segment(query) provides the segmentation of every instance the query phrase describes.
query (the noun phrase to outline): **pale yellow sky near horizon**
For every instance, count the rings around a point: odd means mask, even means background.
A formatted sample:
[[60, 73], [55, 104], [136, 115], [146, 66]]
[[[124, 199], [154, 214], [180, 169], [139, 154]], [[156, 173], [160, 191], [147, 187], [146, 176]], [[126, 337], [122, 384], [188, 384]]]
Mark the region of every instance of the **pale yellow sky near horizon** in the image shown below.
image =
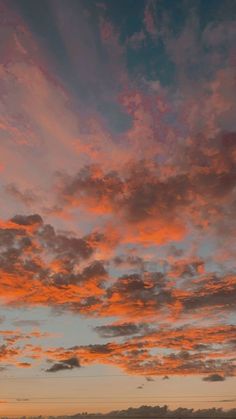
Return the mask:
[[[172, 409], [183, 407], [198, 409], [202, 409], [214, 407], [222, 407], [226, 410], [236, 407], [236, 399], [234, 390], [236, 382], [236, 378], [231, 378], [223, 382], [208, 383], [202, 381], [200, 377], [178, 377], [172, 376], [169, 380], [164, 380], [160, 377], [154, 377], [155, 381], [149, 382], [143, 377], [122, 375], [118, 369], [109, 367], [101, 368], [97, 371], [96, 367], [88, 367], [84, 377], [75, 372], [69, 376], [62, 372], [60, 376], [50, 378], [18, 379], [0, 380], [0, 387], [1, 401], [5, 395], [7, 403], [0, 403], [0, 415], [60, 415], [73, 414], [85, 411], [93, 413], [98, 412], [105, 413], [114, 410], [119, 410], [142, 405], [167, 405]], [[20, 399], [29, 399], [28, 402], [7, 399], [9, 397]], [[112, 375], [108, 377], [102, 376], [91, 377], [96, 374], [102, 374], [102, 370], [105, 375]], [[143, 385], [142, 389], [136, 388]]]

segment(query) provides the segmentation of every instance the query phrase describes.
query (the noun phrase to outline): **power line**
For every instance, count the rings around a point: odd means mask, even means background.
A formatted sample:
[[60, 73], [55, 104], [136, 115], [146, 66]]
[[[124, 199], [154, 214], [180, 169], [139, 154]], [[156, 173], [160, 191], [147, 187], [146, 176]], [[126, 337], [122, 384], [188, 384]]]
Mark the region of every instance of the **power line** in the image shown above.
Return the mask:
[[114, 396], [73, 396], [66, 397], [56, 396], [47, 397], [39, 396], [41, 397], [35, 396], [37, 397], [31, 396], [6, 396], [2, 395], [1, 398], [12, 400], [23, 398], [28, 398], [36, 400], [40, 400], [73, 399], [86, 399], [90, 400], [91, 398], [96, 399], [106, 399], [106, 401], [109, 397], [113, 399], [129, 399], [127, 400], [134, 399], [145, 399], [149, 398], [162, 400], [165, 399], [174, 399], [173, 401], [177, 401], [175, 399], [182, 400], [188, 399], [192, 399], [196, 398], [201, 400], [205, 398], [211, 398], [232, 397], [230, 398], [236, 397], [236, 395], [234, 394], [217, 394], [219, 395], [197, 396], [193, 396], [195, 395], [180, 397], [182, 396], [170, 396], [160, 395], [161, 396], [150, 395], [152, 396], [146, 395], [122, 396], [124, 395], [118, 396], [114, 395]]
[[[10, 397], [2, 395], [0, 400], [14, 400], [18, 401], [39, 400], [99, 400], [104, 399], [108, 402], [110, 399], [119, 401], [119, 399], [126, 401], [126, 400], [130, 400], [153, 399], [159, 401], [163, 400], [177, 402], [177, 401], [196, 402], [204, 402], [209, 400], [209, 397], [213, 401], [218, 401], [212, 398], [220, 399], [224, 397], [230, 398], [236, 400], [236, 395], [215, 395], [202, 397], [198, 396], [181, 397], [175, 396], [148, 396], [143, 395], [137, 396], [104, 396], [96, 397], [90, 396], [60, 397], [62, 396], [49, 397], [45, 397], [23, 396], [18, 396]], [[225, 400], [220, 400], [221, 402]]]
[[[42, 399], [74, 399], [91, 399], [91, 398], [95, 399], [108, 398], [107, 396], [71, 396], [67, 397], [67, 396], [63, 397], [59, 396], [44, 396], [46, 397], [40, 396], [41, 397], [37, 396], [36, 397], [32, 396], [8, 396], [4, 397], [3, 395], [0, 397], [9, 399], [24, 398], [28, 398], [41, 400]], [[131, 396], [119, 395], [110, 396], [108, 397], [117, 398], [121, 398], [130, 400], [132, 398], [145, 398], [166, 399], [179, 399], [182, 397], [180, 396], [172, 396], [158, 395], [160, 396], [154, 395], [147, 395], [143, 394], [145, 395], [135, 395]], [[185, 399], [192, 398], [199, 398], [201, 399], [206, 398], [210, 398], [217, 397], [215, 398], [226, 397], [236, 397], [236, 395], [234, 394], [228, 394], [222, 393], [224, 394], [217, 394], [205, 396], [189, 395], [184, 396]]]
[[[90, 400], [89, 402], [87, 401], [83, 401], [79, 400], [75, 401], [50, 401], [46, 400], [48, 401], [40, 401], [40, 403], [40, 405], [45, 404], [57, 404], [55, 405], [62, 404], [68, 404], [66, 405], [75, 404], [79, 405], [86, 404], [87, 406], [88, 402], [90, 406], [91, 404], [95, 405], [104, 404], [110, 403], [108, 404], [122, 404], [126, 403], [131, 404], [140, 404], [140, 401], [128, 400], [123, 401], [121, 400], [106, 400], [96, 401]], [[39, 401], [25, 400], [14, 400], [16, 401], [12, 401], [8, 404], [38, 404], [39, 402]], [[221, 403], [224, 401], [210, 400], [189, 400], [189, 403]], [[152, 404], [156, 403], [160, 403], [161, 401], [153, 401], [148, 400], [147, 402]], [[179, 402], [184, 403], [184, 400], [176, 400], [176, 402]], [[162, 403], [166, 403], [167, 401], [168, 400], [163, 400], [162, 399]], [[230, 402], [235, 402], [235, 400], [231, 400]]]
[[[129, 378], [133, 376], [128, 376], [121, 374], [100, 374], [98, 375], [81, 375], [61, 376], [30, 376], [26, 377], [26, 376], [21, 377], [11, 376], [4, 376], [0, 377], [1, 380], [1, 378], [5, 380], [7, 379], [12, 380], [32, 379], [62, 379], [81, 378], [95, 378], [108, 377], [106, 378], [113, 377], [118, 377]], [[142, 376], [145, 377], [145, 375]]]
[[[5, 381], [6, 380], [35, 380], [40, 379], [38, 380], [57, 379], [55, 380], [62, 379], [80, 379], [101, 378], [105, 378], [122, 377], [126, 379], [135, 378], [146, 378], [147, 375], [142, 374], [138, 376], [127, 375], [121, 374], [97, 374], [95, 375], [80, 375], [62, 376], [58, 375], [56, 376], [52, 375], [44, 376], [25, 376], [21, 377], [13, 376], [2, 376], [0, 377], [0, 381], [1, 383], [1, 379]], [[155, 378], [161, 378], [159, 377], [161, 376], [157, 377]]]

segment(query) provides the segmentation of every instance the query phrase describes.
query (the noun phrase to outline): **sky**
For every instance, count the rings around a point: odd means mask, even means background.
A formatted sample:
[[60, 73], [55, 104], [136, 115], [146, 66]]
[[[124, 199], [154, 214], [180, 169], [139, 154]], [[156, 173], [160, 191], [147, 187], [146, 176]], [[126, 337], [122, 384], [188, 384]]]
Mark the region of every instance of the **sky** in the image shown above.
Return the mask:
[[69, 0], [0, 0], [0, 347], [0, 415], [29, 414], [55, 414], [106, 411], [144, 404], [167, 404], [172, 408], [180, 406], [197, 408], [222, 407], [227, 410], [236, 406], [235, 386], [236, 304], [235, 248], [236, 122], [235, 79], [236, 3], [232, 0]]

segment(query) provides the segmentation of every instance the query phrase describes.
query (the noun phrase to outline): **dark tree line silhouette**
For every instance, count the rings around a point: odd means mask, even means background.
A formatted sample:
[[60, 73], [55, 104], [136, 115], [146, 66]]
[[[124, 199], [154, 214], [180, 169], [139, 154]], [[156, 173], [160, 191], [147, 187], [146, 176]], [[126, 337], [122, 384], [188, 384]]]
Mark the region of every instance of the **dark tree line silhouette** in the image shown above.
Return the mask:
[[[99, 418], [104, 419], [120, 417], [136, 418], [140, 418], [144, 419], [148, 418], [163, 419], [206, 419], [210, 418], [227, 419], [236, 419], [236, 408], [228, 410], [224, 410], [221, 408], [197, 409], [197, 410], [185, 408], [180, 407], [174, 410], [169, 409], [167, 405], [161, 406], [150, 406], [144, 405], [137, 408], [130, 408], [123, 410], [116, 410], [105, 414], [99, 413], [91, 413], [84, 412], [73, 415], [53, 416], [22, 416], [17, 418], [20, 419], [82, 419], [85, 417], [94, 419]], [[7, 416], [2, 416], [1, 419], [11, 419]]]

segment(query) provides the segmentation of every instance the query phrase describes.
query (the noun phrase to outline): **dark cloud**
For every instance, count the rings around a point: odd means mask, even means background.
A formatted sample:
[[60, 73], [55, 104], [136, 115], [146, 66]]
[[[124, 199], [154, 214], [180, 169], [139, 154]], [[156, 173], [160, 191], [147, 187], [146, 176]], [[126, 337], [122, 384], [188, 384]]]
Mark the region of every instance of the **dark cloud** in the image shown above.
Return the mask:
[[43, 224], [43, 222], [42, 217], [38, 214], [34, 214], [32, 215], [27, 215], [29, 216], [23, 215], [16, 215], [9, 221], [11, 221], [15, 224], [23, 226], [30, 226], [35, 224], [39, 224], [39, 225]]
[[199, 343], [200, 344], [195, 344], [193, 348], [194, 350], [199, 351], [205, 351], [210, 349], [211, 347], [210, 345]]
[[219, 401], [221, 403], [231, 403], [236, 401], [236, 399], [224, 399]]
[[44, 246], [55, 253], [58, 257], [62, 258], [66, 258], [70, 259], [75, 260], [81, 257], [85, 259], [91, 257], [93, 250], [87, 240], [82, 238], [71, 237], [70, 234], [57, 234], [52, 226], [47, 224], [42, 226], [42, 227], [38, 232], [38, 236]]
[[221, 375], [217, 374], [212, 374], [208, 376], [203, 378], [203, 381], [214, 382], [220, 382], [225, 381], [225, 377]]
[[146, 381], [150, 382], [154, 382], [155, 381], [154, 378], [150, 377], [145, 377]]
[[[3, 344], [1, 345], [0, 346], [0, 363], [7, 362], [8, 360], [9, 359], [13, 358], [19, 354], [19, 349], [11, 347], [9, 344]], [[5, 369], [5, 367], [3, 364], [3, 368]]]
[[[18, 215], [12, 218], [8, 224], [0, 228], [0, 267], [2, 275], [11, 274], [7, 278], [12, 283], [7, 285], [4, 281], [0, 284], [2, 295], [16, 289], [16, 303], [20, 302], [17, 291], [17, 286], [26, 291], [21, 303], [26, 303], [29, 296], [34, 303], [33, 295], [29, 285], [31, 281], [36, 281], [46, 287], [41, 300], [44, 304], [57, 305], [57, 301], [65, 309], [89, 315], [98, 315], [141, 316], [138, 321], [125, 321], [110, 325], [97, 327], [96, 331], [103, 337], [113, 337], [133, 335], [147, 332], [147, 326], [141, 317], [153, 314], [158, 310], [167, 313], [173, 313], [178, 306], [179, 316], [192, 310], [198, 311], [208, 309], [214, 309], [227, 311], [235, 309], [236, 288], [235, 277], [230, 274], [221, 275], [214, 273], [204, 275], [204, 264], [201, 259], [179, 260], [172, 265], [166, 262], [165, 272], [157, 271], [140, 270], [140, 266], [144, 266], [144, 261], [137, 257], [122, 257], [118, 262], [132, 263], [140, 272], [120, 276], [110, 283], [105, 261], [93, 259], [97, 248], [102, 244], [102, 237], [98, 237], [93, 234], [78, 238], [69, 233], [63, 232], [57, 233], [51, 224], [45, 224], [39, 214], [32, 215]], [[180, 283], [181, 292], [177, 293], [170, 280], [170, 275], [174, 278], [180, 278], [188, 282], [186, 291]], [[43, 287], [38, 290], [34, 300], [40, 303], [40, 291]], [[199, 271], [202, 276], [200, 280], [194, 281], [199, 275]], [[57, 290], [61, 290], [61, 294], [57, 295]], [[71, 285], [79, 288], [70, 289]], [[68, 290], [68, 299], [65, 297]], [[17, 280], [11, 276], [17, 276]]]
[[[69, 304], [72, 311], [76, 305], [76, 311], [85, 309], [98, 302], [95, 294], [101, 294], [104, 282], [108, 277], [102, 261], [91, 259], [96, 249], [96, 245], [89, 235], [81, 238], [76, 237], [69, 232], [56, 232], [51, 224], [45, 224], [39, 214], [33, 215], [18, 215], [0, 226], [0, 271], [2, 275], [7, 276], [7, 281], [2, 281], [0, 285], [2, 295], [10, 294], [12, 303], [21, 304], [48, 304], [53, 307], [59, 302], [61, 307], [69, 308]], [[74, 298], [72, 299], [68, 286], [77, 286], [77, 293], [74, 288]], [[25, 295], [16, 293], [18, 287], [25, 290]], [[33, 280], [36, 287], [32, 293], [30, 284]], [[64, 298], [68, 291], [68, 299]]]
[[54, 364], [49, 368], [44, 371], [53, 373], [64, 370], [69, 370], [72, 368], [66, 364], [60, 363], [56, 363]]
[[[61, 354], [55, 355], [53, 363], [47, 371], [54, 372], [79, 367], [73, 359], [78, 357], [83, 364], [100, 361], [114, 365], [132, 374], [141, 374], [146, 377], [171, 375], [173, 370], [177, 375], [190, 374], [220, 374], [224, 377], [235, 373], [230, 351], [235, 332], [233, 326], [224, 325], [220, 327], [200, 329], [183, 326], [173, 330], [166, 323], [155, 328], [149, 320], [157, 316], [176, 319], [194, 309], [198, 317], [201, 309], [204, 316], [205, 310], [230, 310], [234, 305], [235, 276], [204, 273], [202, 260], [191, 258], [165, 263], [165, 271], [151, 271], [145, 270], [140, 273], [124, 274], [111, 280], [105, 268], [105, 261], [93, 259], [101, 237], [86, 236], [81, 238], [74, 237], [71, 233], [56, 232], [53, 226], [44, 223], [40, 216], [17, 216], [9, 222], [2, 223], [0, 230], [0, 270], [5, 279], [0, 284], [1, 295], [9, 296], [10, 305], [14, 303], [14, 297], [17, 304], [41, 304], [68, 310], [88, 316], [96, 316], [119, 317], [116, 323], [99, 326], [94, 329], [102, 337], [108, 338], [127, 337], [119, 345], [114, 342], [84, 346], [74, 346]], [[162, 348], [173, 349], [168, 356], [152, 354], [152, 348]], [[219, 356], [212, 359], [210, 355], [214, 350], [213, 343], [223, 349], [217, 349]], [[230, 355], [225, 359], [221, 358], [221, 351], [226, 350]], [[176, 279], [180, 282], [178, 288], [174, 287]], [[18, 320], [18, 326], [27, 325]], [[3, 348], [4, 359], [8, 356]], [[8, 339], [14, 340], [14, 336]]]
[[99, 282], [100, 286], [102, 286], [103, 282], [107, 277], [107, 273], [102, 262], [100, 261], [94, 261], [83, 269], [82, 273], [78, 273], [74, 274], [71, 270], [73, 267], [73, 261], [69, 260], [69, 261], [63, 264], [67, 267], [67, 272], [60, 272], [55, 274], [51, 276], [53, 283], [57, 286], [66, 286], [72, 284], [82, 284], [90, 281]]
[[[222, 377], [235, 375], [234, 359], [231, 351], [228, 347], [228, 342], [235, 333], [235, 328], [219, 327], [218, 330], [214, 326], [210, 328], [202, 328], [184, 327], [177, 329], [165, 329], [163, 328], [142, 336], [138, 336], [118, 342], [113, 341], [105, 344], [101, 344], [82, 346], [76, 346], [69, 348], [55, 350], [55, 359], [64, 359], [64, 354], [79, 357], [83, 365], [87, 365], [100, 362], [121, 368], [129, 374], [145, 376], [148, 382], [155, 376], [162, 376], [165, 381], [170, 375], [180, 375], [203, 374], [207, 376], [221, 375]], [[193, 348], [197, 341], [209, 345], [208, 350], [194, 352]], [[154, 354], [152, 349], [168, 349], [172, 348], [174, 352], [165, 355], [162, 350]], [[214, 348], [220, 344], [220, 350]], [[212, 358], [212, 351], [214, 355]]]
[[107, 275], [107, 273], [102, 262], [100, 261], [93, 261], [91, 264], [84, 269], [81, 275], [81, 279], [85, 281], [94, 278], [101, 277], [105, 278]]
[[225, 310], [235, 310], [236, 290], [236, 283], [235, 276], [230, 274], [221, 277], [214, 275], [208, 276], [206, 284], [204, 280], [198, 282], [198, 285], [192, 288], [192, 292], [190, 296], [183, 299], [182, 302], [186, 310], [193, 310], [206, 307], [224, 307]]
[[123, 192], [123, 185], [122, 181], [119, 176], [116, 172], [111, 172], [105, 175], [101, 171], [97, 166], [86, 166], [74, 177], [65, 176], [61, 175], [63, 181], [61, 193], [64, 198], [70, 200], [71, 197], [80, 197], [85, 196], [89, 197], [91, 196], [98, 200], [103, 199], [105, 196], [109, 201], [113, 201], [113, 199]]
[[87, 348], [90, 353], [97, 354], [109, 354], [113, 352], [113, 347], [109, 344], [90, 344], [92, 345], [88, 345]]
[[[170, 295], [167, 295], [169, 291], [165, 289], [166, 284], [165, 280], [165, 276], [160, 272], [152, 272], [145, 275], [136, 273], [119, 277], [115, 283], [109, 288], [108, 292], [108, 296], [112, 296], [113, 293], [122, 294], [126, 295], [130, 299], [140, 298], [144, 301], [148, 301], [148, 298], [153, 299], [159, 295], [164, 301], [165, 297], [165, 291], [166, 293], [166, 299], [169, 299]], [[161, 297], [161, 293], [163, 296]]]
[[105, 338], [134, 335], [135, 334], [142, 333], [149, 330], [149, 328], [147, 324], [146, 324], [125, 323], [121, 324], [107, 325], [95, 327], [94, 330], [98, 333], [100, 337]]
[[115, 172], [111, 172], [106, 175], [100, 168], [88, 167], [84, 168], [74, 177], [62, 177], [62, 185], [60, 193], [60, 198], [69, 203], [78, 202], [79, 199], [81, 204], [90, 205], [103, 202], [107, 203], [113, 211], [123, 214], [131, 222], [140, 221], [150, 217], [151, 212], [155, 210], [160, 215], [166, 216], [166, 211], [171, 212], [176, 208], [188, 203], [189, 201], [188, 193], [189, 187], [189, 181], [187, 177], [183, 175], [173, 177], [166, 183], [159, 180], [157, 175], [149, 169], [145, 162], [141, 162], [132, 166], [125, 177]]
[[[19, 259], [26, 248], [30, 248], [31, 252], [37, 254], [41, 254], [41, 249], [46, 250], [50, 253], [57, 259], [61, 259], [65, 266], [69, 268], [73, 267], [73, 264], [80, 259], [87, 259], [93, 254], [93, 249], [89, 243], [89, 237], [85, 238], [79, 238], [71, 236], [69, 233], [57, 234], [52, 226], [48, 224], [44, 224], [40, 214], [28, 215], [30, 216], [20, 215], [15, 215], [10, 221], [21, 228], [8, 227], [7, 229], [3, 228], [0, 229], [0, 245], [4, 249], [1, 255], [7, 257], [13, 261]], [[102, 263], [94, 261], [91, 266], [85, 268], [82, 276], [85, 280], [97, 274], [105, 273]], [[39, 268], [39, 264], [32, 258], [31, 260], [27, 258], [24, 265], [27, 270], [34, 272]], [[26, 228], [29, 226], [36, 226], [33, 235], [29, 235]], [[38, 242], [42, 249], [37, 247], [33, 245], [32, 238]]]
[[127, 265], [133, 267], [138, 267], [142, 268], [144, 266], [144, 262], [142, 258], [137, 256], [127, 255], [129, 256], [119, 255], [121, 256], [117, 256], [113, 259], [113, 263], [118, 266]]
[[62, 363], [67, 365], [71, 367], [72, 368], [80, 368], [81, 366], [79, 361], [78, 358], [74, 357], [70, 358], [60, 361], [62, 362]]
[[204, 266], [204, 264], [202, 260], [195, 260], [191, 261], [191, 260], [186, 263], [187, 262], [178, 262], [175, 264], [173, 264], [173, 269], [176, 275], [182, 278], [190, 278], [195, 276], [199, 274], [199, 270]]
[[[226, 197], [230, 197], [233, 192], [236, 180], [236, 168], [234, 156], [235, 148], [235, 132], [226, 132], [217, 136], [214, 141], [208, 141], [204, 136], [193, 143], [183, 144], [182, 156], [176, 156], [176, 166], [175, 173], [163, 178], [160, 174], [159, 166], [146, 161], [141, 161], [131, 164], [129, 168], [122, 171], [105, 173], [100, 167], [87, 166], [74, 176], [62, 176], [59, 197], [60, 201], [73, 206], [84, 205], [91, 209], [97, 205], [104, 204], [115, 217], [132, 224], [142, 222], [146, 220], [153, 220], [157, 217], [163, 221], [173, 223], [176, 219], [183, 222], [186, 218], [196, 225], [204, 217], [210, 220], [214, 210], [223, 211], [225, 216], [227, 215], [224, 206]], [[216, 161], [221, 162], [223, 167], [221, 171], [217, 170]], [[197, 209], [199, 216], [195, 215]]]
[[44, 371], [53, 373], [64, 370], [71, 370], [75, 368], [80, 368], [81, 366], [79, 361], [78, 358], [74, 357], [73, 357], [61, 361], [52, 365], [52, 366]]

